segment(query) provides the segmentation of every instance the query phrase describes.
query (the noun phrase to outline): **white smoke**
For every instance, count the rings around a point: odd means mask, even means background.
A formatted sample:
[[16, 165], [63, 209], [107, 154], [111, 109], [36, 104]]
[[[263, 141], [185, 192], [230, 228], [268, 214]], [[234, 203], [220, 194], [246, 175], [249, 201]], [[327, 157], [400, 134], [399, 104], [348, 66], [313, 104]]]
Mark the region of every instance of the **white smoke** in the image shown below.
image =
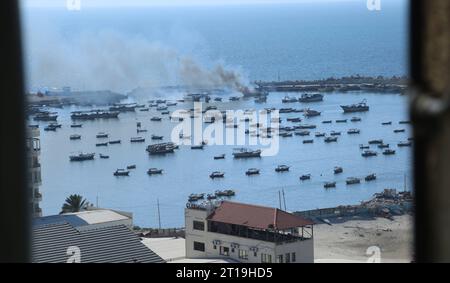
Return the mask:
[[26, 33], [25, 64], [27, 68], [29, 88], [70, 86], [74, 89], [85, 90], [101, 90], [106, 89], [123, 92], [139, 87], [159, 87], [171, 85], [177, 85], [207, 88], [225, 88], [238, 89], [247, 84], [247, 80], [240, 69], [227, 66], [221, 61], [210, 62], [206, 64], [197, 58], [195, 54], [187, 54], [161, 41], [147, 39], [142, 36], [125, 34], [113, 31], [83, 32], [79, 33], [75, 36], [68, 36], [50, 27], [42, 27], [38, 30], [30, 28], [33, 32]]

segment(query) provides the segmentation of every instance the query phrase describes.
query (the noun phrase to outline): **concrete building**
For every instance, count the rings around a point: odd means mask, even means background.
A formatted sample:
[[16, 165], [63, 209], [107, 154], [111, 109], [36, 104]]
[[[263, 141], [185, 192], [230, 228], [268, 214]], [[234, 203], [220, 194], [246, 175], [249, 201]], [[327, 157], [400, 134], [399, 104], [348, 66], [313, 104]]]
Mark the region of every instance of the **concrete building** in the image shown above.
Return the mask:
[[31, 125], [28, 129], [26, 142], [28, 162], [29, 178], [29, 196], [30, 210], [33, 217], [38, 217], [42, 215], [42, 210], [39, 206], [39, 202], [42, 201], [42, 195], [39, 190], [41, 183], [41, 166], [39, 161], [40, 151], [40, 138], [39, 140], [40, 133], [39, 128]]
[[239, 203], [225, 201], [221, 202], [210, 202], [200, 205], [188, 204], [185, 210], [186, 242], [185, 246], [187, 258], [227, 258], [246, 263], [266, 263], [277, 262], [282, 263], [299, 262], [314, 262], [313, 222], [279, 209]]

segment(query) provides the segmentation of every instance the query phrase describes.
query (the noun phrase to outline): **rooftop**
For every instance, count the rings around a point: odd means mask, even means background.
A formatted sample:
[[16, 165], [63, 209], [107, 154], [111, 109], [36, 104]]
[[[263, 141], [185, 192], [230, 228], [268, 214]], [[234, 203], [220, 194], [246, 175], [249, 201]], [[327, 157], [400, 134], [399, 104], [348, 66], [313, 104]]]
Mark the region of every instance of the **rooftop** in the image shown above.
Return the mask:
[[239, 203], [227, 201], [223, 201], [208, 218], [208, 220], [224, 223], [245, 226], [251, 228], [264, 230], [269, 229], [283, 230], [298, 227], [302, 227], [315, 224], [314, 223], [301, 217], [276, 208]]
[[79, 227], [98, 224], [120, 222], [118, 221], [130, 220], [131, 218], [127, 216], [112, 210], [103, 209], [94, 210], [84, 211], [73, 213], [68, 213], [48, 216], [37, 218], [33, 220], [33, 226], [37, 226], [42, 225], [58, 223], [69, 223], [73, 227]]
[[32, 261], [39, 263], [63, 263], [68, 261], [74, 254], [69, 252], [71, 248], [75, 247], [79, 249], [79, 262], [88, 263], [99, 263], [103, 262], [114, 263], [130, 262], [155, 263], [164, 262], [164, 260], [144, 245], [141, 241], [130, 229], [123, 225], [112, 226], [80, 231], [76, 229], [70, 224], [66, 222], [41, 225], [34, 225], [33, 230], [32, 253]]

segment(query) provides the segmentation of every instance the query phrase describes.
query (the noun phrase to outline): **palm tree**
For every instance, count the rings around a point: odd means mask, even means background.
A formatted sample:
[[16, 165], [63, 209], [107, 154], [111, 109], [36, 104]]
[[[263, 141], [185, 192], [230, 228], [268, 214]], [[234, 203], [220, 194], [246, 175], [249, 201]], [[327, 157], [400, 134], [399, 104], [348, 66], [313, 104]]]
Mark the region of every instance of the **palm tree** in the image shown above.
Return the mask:
[[61, 213], [77, 212], [81, 211], [85, 209], [88, 203], [81, 195], [73, 194], [66, 198], [65, 203], [63, 204]]

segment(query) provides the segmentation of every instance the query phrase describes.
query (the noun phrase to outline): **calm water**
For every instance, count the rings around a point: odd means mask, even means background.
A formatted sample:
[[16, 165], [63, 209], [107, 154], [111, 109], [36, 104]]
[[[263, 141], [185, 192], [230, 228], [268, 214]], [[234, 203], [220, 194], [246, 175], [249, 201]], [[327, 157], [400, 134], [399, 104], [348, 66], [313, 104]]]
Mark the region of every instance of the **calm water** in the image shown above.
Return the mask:
[[[160, 201], [163, 227], [183, 225], [183, 209], [188, 195], [193, 192], [213, 192], [218, 189], [234, 188], [237, 193], [235, 200], [273, 206], [278, 206], [278, 191], [284, 188], [287, 208], [292, 211], [327, 207], [345, 204], [354, 204], [366, 199], [385, 188], [403, 189], [405, 173], [409, 179], [410, 148], [396, 148], [396, 143], [407, 139], [411, 134], [409, 129], [404, 133], [393, 133], [394, 129], [405, 127], [397, 122], [407, 119], [406, 97], [397, 95], [355, 94], [335, 94], [325, 95], [325, 102], [310, 105], [323, 113], [321, 117], [309, 118], [307, 122], [318, 125], [317, 131], [328, 133], [333, 130], [343, 132], [338, 143], [325, 144], [322, 138], [309, 137], [315, 140], [314, 144], [302, 144], [303, 137], [281, 138], [279, 155], [257, 159], [234, 160], [231, 156], [233, 146], [208, 146], [203, 150], [191, 150], [189, 146], [183, 146], [173, 154], [162, 156], [150, 156], [144, 151], [152, 133], [168, 137], [174, 124], [166, 118], [161, 122], [149, 121], [156, 111], [120, 114], [120, 120], [85, 122], [80, 129], [70, 128], [70, 111], [77, 108], [58, 110], [63, 128], [55, 132], [42, 132], [42, 190], [44, 197], [42, 204], [45, 214], [58, 213], [64, 198], [71, 193], [79, 193], [94, 203], [98, 196], [99, 206], [132, 211], [137, 225], [157, 226], [156, 198]], [[342, 124], [322, 124], [321, 120], [350, 118], [354, 115], [343, 114], [339, 107], [340, 104], [359, 102], [365, 97], [372, 108], [369, 112], [356, 115], [362, 118], [362, 122]], [[395, 156], [382, 156], [366, 159], [360, 156], [359, 144], [381, 137], [398, 151]], [[251, 100], [246, 101], [217, 103], [218, 109], [259, 109], [270, 105], [279, 108], [285, 106], [281, 102], [281, 94], [270, 94], [267, 104], [258, 105]], [[68, 155], [77, 151], [102, 153], [110, 155], [110, 159], [98, 159], [79, 163], [69, 162]], [[110, 134], [110, 139], [122, 139], [122, 144], [105, 147], [95, 147], [96, 135], [100, 130]], [[345, 186], [345, 177], [363, 177], [371, 173], [377, 173], [378, 181], [352, 186]], [[146, 144], [129, 144], [129, 138], [136, 135], [136, 120], [149, 132], [139, 134], [147, 138]], [[122, 168], [134, 163], [138, 167], [130, 173], [130, 177], [117, 178], [111, 174], [118, 168]], [[164, 168], [164, 175], [148, 176], [145, 171], [151, 167]], [[290, 172], [277, 174], [273, 169], [280, 164], [292, 165]], [[248, 177], [243, 173], [251, 167], [261, 168], [261, 175]], [[212, 180], [207, 175], [216, 170], [225, 172], [225, 178]], [[323, 181], [337, 181], [337, 189], [323, 190]], [[352, 127], [361, 129], [361, 135], [348, 135], [344, 132]], [[282, 125], [290, 125], [284, 118], [297, 117], [299, 113], [280, 114], [284, 121]], [[344, 174], [333, 176], [333, 166], [343, 166]], [[73, 133], [82, 134], [82, 140], [70, 141], [68, 136]], [[299, 175], [312, 173], [312, 180], [300, 182]], [[212, 160], [214, 156], [223, 153], [227, 154], [226, 160]], [[393, 126], [381, 126], [382, 121], [393, 121]], [[185, 108], [190, 109], [192, 105], [186, 104]], [[408, 179], [406, 186], [411, 187]]]
[[[287, 210], [301, 210], [357, 203], [386, 188], [403, 189], [405, 173], [409, 178], [410, 148], [399, 148], [394, 156], [382, 156], [366, 159], [360, 156], [359, 144], [378, 137], [394, 144], [411, 136], [409, 128], [406, 133], [394, 134], [393, 129], [406, 127], [398, 125], [398, 121], [407, 119], [407, 97], [358, 93], [348, 94], [333, 93], [325, 96], [325, 101], [311, 106], [323, 112], [323, 116], [309, 119], [321, 132], [344, 131], [338, 143], [326, 144], [318, 137], [313, 144], [302, 144], [303, 137], [280, 138], [280, 152], [277, 156], [246, 160], [233, 160], [230, 155], [233, 147], [207, 147], [202, 151], [182, 147], [175, 154], [162, 157], [149, 157], [145, 151], [152, 133], [167, 136], [174, 125], [167, 120], [159, 123], [149, 121], [154, 112], [141, 112], [121, 114], [118, 121], [85, 122], [82, 129], [70, 128], [70, 112], [78, 108], [57, 109], [63, 128], [54, 133], [41, 131], [42, 147], [42, 207], [45, 215], [57, 213], [68, 194], [79, 193], [95, 204], [97, 197], [100, 206], [134, 212], [135, 225], [158, 226], [156, 200], [160, 201], [162, 226], [166, 227], [183, 226], [183, 209], [188, 195], [193, 192], [212, 192], [218, 189], [234, 189], [237, 193], [235, 200], [278, 207], [278, 190], [285, 189]], [[77, 39], [88, 33], [95, 39], [98, 32], [111, 31], [131, 39], [135, 37], [168, 46], [183, 55], [189, 55], [206, 67], [219, 61], [241, 72], [249, 80], [275, 80], [279, 74], [281, 79], [314, 79], [355, 74], [368, 75], [405, 75], [407, 71], [406, 1], [383, 1], [382, 12], [369, 12], [362, 1], [354, 3], [271, 5], [204, 7], [121, 9], [83, 9], [79, 12], [68, 12], [63, 9], [29, 9], [24, 11], [25, 49], [29, 88], [70, 85], [76, 88], [111, 88], [126, 91], [134, 87], [132, 78], [123, 85], [117, 80], [110, 83], [84, 71], [94, 68], [99, 77], [110, 69], [93, 66], [74, 49], [67, 49], [78, 44]], [[367, 99], [371, 109], [368, 113], [354, 115], [363, 117], [361, 123], [323, 125], [319, 121], [344, 117], [338, 105], [358, 102]], [[219, 109], [242, 109], [268, 107], [282, 107], [281, 100], [284, 94], [271, 93], [266, 104], [256, 105], [252, 100], [218, 104]], [[173, 77], [160, 75], [156, 58], [135, 58], [149, 63], [144, 68], [130, 72], [137, 76], [143, 73], [150, 79], [157, 78], [161, 84], [178, 83]], [[77, 151], [102, 153], [110, 155], [110, 159], [98, 159], [92, 162], [70, 163], [68, 156]], [[97, 148], [95, 134], [101, 131], [109, 132], [111, 139], [122, 139], [122, 144]], [[370, 173], [377, 173], [378, 181], [347, 187], [344, 182], [348, 176], [362, 177]], [[141, 134], [148, 140], [141, 144], [129, 144], [129, 138], [136, 135], [136, 121], [140, 121], [149, 132]], [[111, 173], [130, 164], [138, 165], [129, 178], [115, 178]], [[145, 171], [151, 167], [163, 168], [166, 172], [159, 176], [148, 176]], [[261, 168], [261, 176], [246, 177], [244, 173], [250, 167]], [[274, 169], [279, 163], [292, 166], [289, 173], [275, 173]], [[207, 176], [214, 170], [225, 171], [225, 178], [212, 180]], [[337, 189], [323, 190], [323, 181], [337, 181]], [[350, 128], [362, 129], [361, 135], [349, 136], [344, 132]], [[332, 170], [337, 165], [344, 167], [344, 175], [334, 176]], [[299, 182], [298, 176], [312, 173], [312, 181]], [[77, 132], [83, 136], [80, 141], [70, 141], [68, 136]], [[213, 155], [227, 153], [226, 160], [213, 160]], [[381, 126], [382, 121], [393, 121], [393, 126]], [[283, 118], [301, 115], [297, 114], [281, 114]]]

